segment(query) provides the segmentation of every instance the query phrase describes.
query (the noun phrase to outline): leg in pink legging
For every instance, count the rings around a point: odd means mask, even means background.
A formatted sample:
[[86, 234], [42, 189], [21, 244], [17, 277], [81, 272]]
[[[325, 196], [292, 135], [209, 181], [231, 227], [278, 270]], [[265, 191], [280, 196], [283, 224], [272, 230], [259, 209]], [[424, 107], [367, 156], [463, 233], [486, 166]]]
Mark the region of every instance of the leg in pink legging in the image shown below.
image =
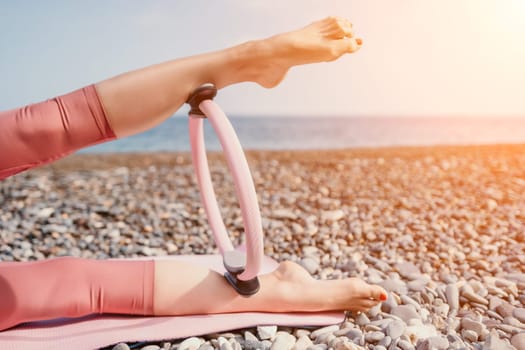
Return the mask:
[[338, 310], [367, 310], [386, 298], [386, 292], [380, 287], [369, 285], [356, 278], [340, 280], [321, 281], [313, 279], [302, 267], [290, 262], [282, 263], [277, 270], [260, 278], [261, 290], [249, 298], [239, 296], [221, 275], [206, 268], [170, 260], [109, 260], [101, 261], [76, 258], [58, 258], [45, 261], [20, 263], [0, 263], [0, 331], [24, 322], [107, 313], [137, 315], [172, 315], [205, 314], [256, 311], [271, 312], [304, 312]]
[[353, 38], [351, 23], [341, 18], [328, 18], [301, 29], [261, 40], [253, 41], [220, 51], [174, 60], [123, 74], [58, 98], [10, 111], [0, 113], [0, 179], [24, 170], [53, 161], [83, 147], [118, 137], [122, 137], [146, 130], [160, 123], [178, 110], [193, 90], [204, 83], [214, 83], [217, 88], [240, 82], [252, 81], [266, 87], [276, 86], [293, 65], [333, 60], [346, 53], [356, 52], [362, 41]]
[[115, 134], [109, 125], [98, 96], [95, 87], [92, 85], [63, 96], [57, 97], [40, 103], [9, 111], [0, 112], [0, 180], [4, 178], [34, 167], [48, 163], [65, 156], [78, 149], [115, 138]]
[[8, 328], [23, 322], [52, 319], [63, 317], [78, 317], [98, 313], [112, 313], [149, 315], [153, 313], [154, 261], [101, 261], [66, 257], [34, 262], [8, 262], [0, 263], [0, 330]]

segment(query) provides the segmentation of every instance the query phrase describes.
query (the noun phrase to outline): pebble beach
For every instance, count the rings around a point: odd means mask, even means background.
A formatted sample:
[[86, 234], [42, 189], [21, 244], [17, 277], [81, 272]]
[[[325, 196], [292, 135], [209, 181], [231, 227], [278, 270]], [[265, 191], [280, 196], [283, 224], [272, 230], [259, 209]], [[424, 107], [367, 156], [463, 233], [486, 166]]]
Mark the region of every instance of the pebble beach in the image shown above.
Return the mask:
[[[316, 329], [267, 326], [141, 344], [122, 342], [106, 349], [227, 350], [249, 349], [344, 350], [429, 350], [434, 349], [525, 350], [525, 145], [488, 145], [484, 146], [450, 146], [304, 151], [247, 151], [247, 157], [254, 179], [263, 221], [266, 254], [279, 261], [295, 260], [318, 279], [358, 277], [389, 290], [388, 300], [366, 313], [349, 315], [344, 323]], [[0, 261], [39, 260], [64, 255], [91, 258], [134, 257], [217, 253], [200, 200], [189, 152], [176, 153], [92, 154], [73, 155], [53, 164], [17, 175], [0, 182]], [[233, 241], [238, 244], [243, 240], [243, 224], [230, 175], [221, 153], [211, 153], [209, 157], [212, 176], [226, 226]]]

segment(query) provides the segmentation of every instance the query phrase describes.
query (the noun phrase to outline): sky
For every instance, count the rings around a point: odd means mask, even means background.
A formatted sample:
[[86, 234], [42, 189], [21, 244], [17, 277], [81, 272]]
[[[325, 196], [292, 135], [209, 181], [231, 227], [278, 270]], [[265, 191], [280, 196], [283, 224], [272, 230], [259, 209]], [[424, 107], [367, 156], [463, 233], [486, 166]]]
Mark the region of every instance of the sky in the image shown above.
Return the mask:
[[[265, 89], [253, 83], [244, 83], [222, 89], [216, 99], [228, 114], [239, 116], [411, 116], [525, 117], [525, 0], [298, 0], [107, 0], [91, 1], [69, 0], [30, 0], [18, 1], [0, 0], [0, 111], [49, 98], [133, 69], [172, 59], [220, 49], [252, 39], [264, 38], [279, 32], [291, 30], [330, 15], [346, 17], [352, 22], [356, 33], [364, 42], [362, 49], [337, 61], [293, 68], [281, 85], [273, 89]], [[176, 113], [183, 116], [188, 110], [184, 106]]]

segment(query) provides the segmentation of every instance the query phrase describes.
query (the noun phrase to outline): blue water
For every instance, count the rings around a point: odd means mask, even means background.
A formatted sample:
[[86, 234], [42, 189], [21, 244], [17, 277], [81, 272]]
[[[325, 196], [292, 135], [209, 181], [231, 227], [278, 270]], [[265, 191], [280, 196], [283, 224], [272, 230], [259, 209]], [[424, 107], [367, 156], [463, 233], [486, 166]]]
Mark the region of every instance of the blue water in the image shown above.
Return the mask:
[[[279, 150], [330, 149], [365, 147], [432, 145], [451, 145], [509, 143], [525, 143], [525, 118], [378, 118], [339, 118], [323, 117], [316, 118], [282, 117], [231, 117], [230, 119], [244, 149]], [[159, 151], [189, 151], [188, 121], [186, 117], [174, 117], [155, 128], [141, 134], [88, 148], [81, 152], [136, 152]], [[220, 144], [207, 120], [204, 130], [208, 150], [220, 150]]]

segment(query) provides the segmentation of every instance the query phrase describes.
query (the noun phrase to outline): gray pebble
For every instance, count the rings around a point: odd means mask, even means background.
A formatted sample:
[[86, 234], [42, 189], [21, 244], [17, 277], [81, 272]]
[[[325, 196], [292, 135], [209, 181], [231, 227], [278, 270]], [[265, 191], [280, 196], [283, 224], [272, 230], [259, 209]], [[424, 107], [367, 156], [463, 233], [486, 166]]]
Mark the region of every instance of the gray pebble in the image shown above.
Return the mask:
[[420, 304], [416, 301], [407, 295], [401, 295], [401, 300], [402, 304], [411, 305], [415, 308], [416, 311], [420, 310], [421, 308]]
[[407, 282], [407, 286], [410, 291], [419, 292], [423, 291], [428, 283], [429, 282], [428, 279], [424, 278], [417, 278], [417, 279]]
[[478, 337], [478, 334], [474, 331], [466, 329], [463, 329], [461, 332], [462, 337], [470, 342], [474, 342], [477, 341]]
[[513, 316], [520, 321], [520, 322], [525, 323], [525, 308], [521, 307], [522, 308], [515, 308], [512, 313]]
[[[211, 345], [207, 343], [203, 343], [198, 349], [199, 350], [214, 350], [215, 348]], [[255, 350], [254, 348], [253, 350]]]
[[[239, 342], [234, 338], [230, 339], [229, 340], [230, 344], [231, 343], [233, 350], [242, 350], [243, 348]], [[243, 343], [244, 345], [244, 340]]]
[[357, 329], [352, 329], [345, 333], [346, 337], [347, 337], [352, 340], [359, 339], [363, 338], [363, 334], [361, 330]]
[[446, 350], [449, 346], [449, 342], [447, 338], [442, 336], [435, 336], [428, 338], [419, 343], [418, 342], [417, 350]]
[[389, 292], [393, 292], [399, 295], [403, 295], [408, 293], [408, 289], [405, 283], [401, 280], [388, 278], [381, 282], [379, 285]]
[[380, 346], [384, 346], [385, 348], [389, 347], [392, 342], [392, 338], [388, 335], [381, 339], [379, 343]]
[[264, 344], [260, 341], [256, 340], [245, 340], [244, 344], [244, 348], [247, 350], [256, 350], [264, 348]]
[[406, 324], [407, 323], [412, 319], [420, 319], [418, 313], [414, 310], [413, 306], [407, 305], [400, 305], [393, 308], [392, 307], [391, 313], [396, 316], [403, 320]]
[[333, 347], [334, 350], [357, 350], [357, 349], [354, 344], [350, 342], [347, 340], [339, 340], [341, 341], [337, 341]]
[[258, 326], [257, 328], [257, 332], [261, 340], [273, 339], [274, 338], [277, 331], [277, 326]]
[[525, 325], [521, 323], [518, 319], [514, 318], [515, 317], [507, 316], [509, 317], [505, 317], [503, 321], [505, 324], [513, 326], [519, 328], [525, 328]]
[[503, 324], [497, 324], [496, 327], [497, 329], [509, 334], [515, 334], [521, 332], [522, 330], [523, 329], [519, 328], [509, 325], [505, 324], [501, 323]]
[[346, 336], [347, 332], [351, 330], [353, 330], [356, 328], [353, 326], [344, 326], [344, 328], [340, 328], [340, 329], [332, 333], [334, 334], [334, 335], [339, 337], [340, 336]]
[[259, 340], [254, 334], [249, 331], [245, 331], [244, 334], [244, 339], [247, 341], [259, 341]]
[[414, 345], [413, 345], [409, 342], [405, 340], [401, 340], [397, 342], [397, 346], [401, 349], [404, 350], [413, 350], [415, 349]]
[[233, 347], [231, 343], [225, 338], [221, 336], [219, 337], [218, 338], [219, 350], [233, 350]]
[[263, 346], [263, 350], [269, 350], [271, 348], [272, 344], [272, 342], [268, 340], [264, 340], [260, 342]]
[[309, 346], [313, 345], [313, 344], [311, 340], [308, 336], [304, 335], [300, 337], [299, 337], [297, 341], [294, 346], [294, 350], [306, 350]]
[[287, 208], [283, 208], [281, 209], [276, 209], [271, 212], [271, 217], [278, 219], [286, 219], [293, 220], [297, 219], [297, 215], [291, 210]]
[[328, 222], [334, 222], [339, 220], [345, 217], [345, 213], [342, 210], [338, 209], [339, 210], [329, 211], [323, 211], [321, 214], [321, 221]]
[[299, 338], [306, 335], [308, 338], [311, 333], [311, 331], [306, 329], [296, 329], [293, 334], [297, 337], [295, 338]]
[[320, 249], [315, 246], [304, 246], [302, 249], [303, 255], [308, 256], [317, 256]]
[[385, 333], [392, 338], [399, 338], [404, 332], [406, 328], [406, 326], [404, 322], [396, 320], [394, 320], [387, 325], [385, 329]]
[[355, 319], [355, 323], [360, 326], [364, 326], [370, 323], [370, 321], [368, 317], [365, 313], [360, 313]]
[[47, 218], [51, 216], [55, 211], [55, 209], [50, 207], [46, 208], [44, 208], [40, 210], [37, 214], [37, 217], [41, 219]]
[[467, 299], [473, 302], [481, 304], [488, 305], [488, 300], [479, 295], [474, 292], [468, 290], [462, 293], [462, 295]]
[[388, 297], [387, 300], [382, 303], [381, 302], [381, 307], [382, 311], [389, 313], [391, 312], [392, 308], [396, 307], [398, 304], [395, 297], [394, 297], [392, 293], [388, 293]]
[[381, 345], [376, 345], [371, 349], [374, 350], [387, 350], [387, 348], [385, 346]]
[[314, 275], [319, 269], [319, 263], [315, 260], [314, 259], [309, 257], [305, 257], [300, 261], [300, 265], [304, 268], [312, 275]]
[[309, 350], [327, 350], [328, 346], [327, 344], [315, 344], [317, 345], [310, 346], [306, 349]]
[[322, 334], [327, 333], [332, 333], [340, 329], [338, 325], [330, 325], [332, 326], [328, 326], [320, 328], [314, 331], [310, 334], [311, 339], [315, 339]]
[[448, 284], [445, 291], [447, 302], [450, 307], [450, 309], [451, 313], [455, 313], [459, 308], [459, 291], [456, 285], [457, 284]]
[[375, 259], [377, 260], [373, 261], [374, 266], [379, 270], [383, 272], [388, 272], [392, 269], [390, 265], [384, 261], [379, 259]]
[[484, 333], [485, 327], [483, 323], [473, 320], [469, 318], [465, 317], [465, 318], [461, 319], [461, 328], [463, 329], [470, 330], [476, 333], [478, 335], [476, 336], [480, 336]]
[[410, 322], [414, 324], [407, 327], [404, 333], [404, 335], [408, 337], [413, 340], [425, 339], [434, 336], [439, 335], [436, 329], [433, 325], [429, 324], [423, 324], [419, 321], [414, 319]]
[[315, 338], [315, 343], [323, 343], [328, 344], [337, 337], [331, 332], [326, 332], [317, 336], [316, 340]]
[[510, 304], [506, 302], [504, 302], [502, 303], [496, 307], [495, 311], [503, 317], [513, 316], [513, 310], [514, 312], [515, 307]]
[[492, 331], [487, 337], [483, 345], [483, 346], [482, 350], [514, 350], [512, 345], [501, 339], [495, 331]]
[[525, 332], [521, 332], [523, 333], [519, 333], [512, 336], [511, 340], [511, 344], [518, 350], [525, 350]]
[[[442, 318], [446, 318], [449, 313], [450, 307], [448, 304], [444, 303], [440, 304], [442, 305], [435, 305], [433, 308], [434, 313]], [[436, 301], [441, 301], [441, 299], [436, 299]], [[454, 313], [451, 313], [451, 315], [454, 315]]]
[[191, 337], [184, 340], [184, 341], [179, 344], [178, 350], [185, 350], [196, 349], [200, 347], [204, 342], [204, 340], [200, 338], [195, 337]]
[[412, 280], [413, 280], [420, 276], [421, 273], [419, 268], [417, 266], [410, 262], [403, 262], [395, 265], [396, 270], [398, 271], [401, 276], [407, 279]]
[[361, 328], [364, 330], [362, 331], [369, 332], [381, 331], [381, 327], [377, 325], [372, 324], [368, 324]]
[[392, 322], [394, 319], [398, 319], [396, 318], [390, 318], [392, 317], [384, 318], [379, 318], [379, 317], [371, 321], [370, 325], [376, 326], [379, 327], [380, 330], [384, 330], [388, 324]]
[[273, 350], [291, 350], [294, 345], [296, 341], [295, 337], [292, 335], [288, 333], [284, 332], [279, 332], [275, 338], [272, 345], [270, 349]]
[[385, 336], [382, 332], [378, 331], [374, 331], [376, 332], [373, 332], [365, 334], [365, 341], [369, 343], [376, 343], [380, 341]]
[[496, 312], [491, 310], [487, 310], [487, 315], [502, 322], [504, 318]]
[[142, 346], [141, 350], [159, 350], [161, 349], [160, 346], [156, 345], [148, 345], [143, 347]]
[[381, 302], [373, 307], [368, 311], [368, 315], [372, 318], [374, 318], [378, 316], [381, 311]]

